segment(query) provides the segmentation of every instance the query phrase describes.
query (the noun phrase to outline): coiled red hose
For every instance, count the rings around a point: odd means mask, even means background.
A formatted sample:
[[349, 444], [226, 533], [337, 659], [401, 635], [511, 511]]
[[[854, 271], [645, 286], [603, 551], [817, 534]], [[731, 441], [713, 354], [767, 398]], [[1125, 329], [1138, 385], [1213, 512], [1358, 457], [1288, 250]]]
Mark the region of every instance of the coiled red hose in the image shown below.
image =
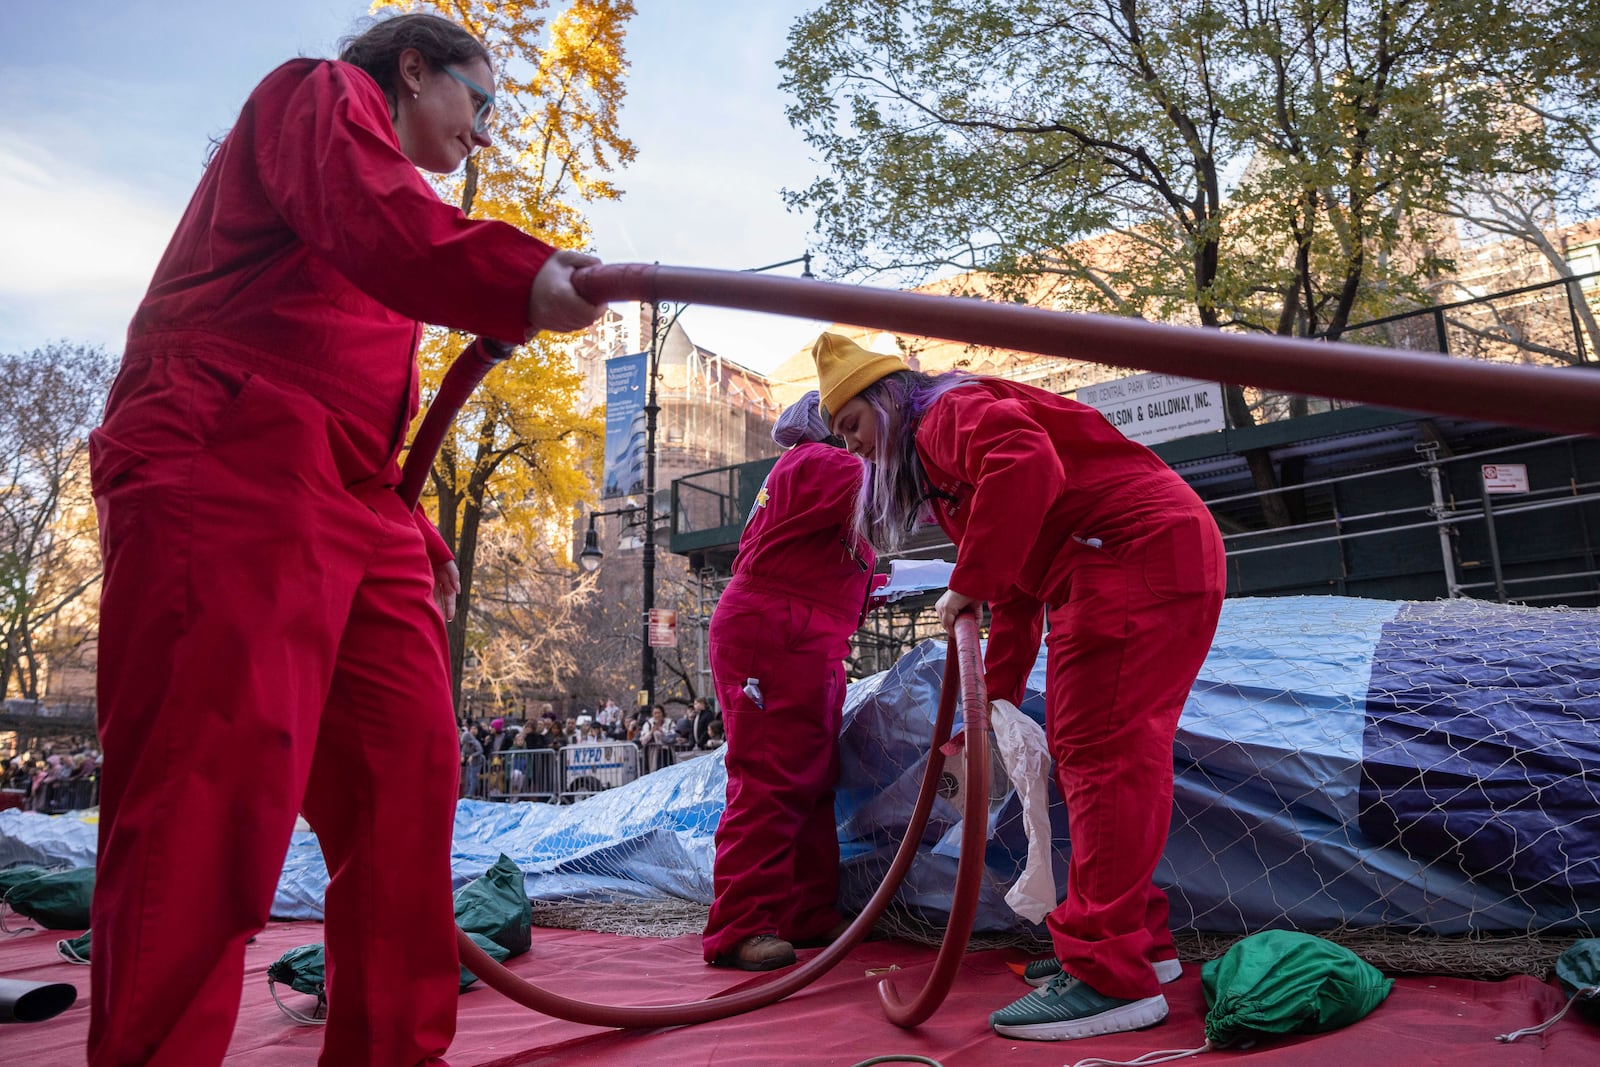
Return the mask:
[[[956, 341], [1128, 366], [1147, 370], [1568, 433], [1600, 433], [1600, 375], [1571, 374], [1548, 368], [1458, 360], [1350, 345], [1169, 326], [1132, 319], [1054, 312], [1029, 307], [735, 272], [613, 263], [576, 272], [573, 285], [593, 304], [623, 299], [690, 302], [806, 317]], [[865, 936], [897, 891], [919, 845], [937, 789], [958, 686], [961, 690], [969, 774], [963, 838], [949, 928], [929, 980], [917, 996], [905, 1003], [888, 978], [879, 984], [880, 998], [891, 1022], [912, 1027], [929, 1018], [949, 991], [975, 917], [987, 827], [988, 721], [975, 619], [963, 615], [952, 634], [929, 761], [905, 837], [881, 886], [845, 934], [804, 966], [760, 987], [692, 1003], [636, 1006], [598, 1006], [542, 990], [514, 975], [460, 934], [462, 964], [492, 988], [533, 1010], [580, 1023], [616, 1027], [655, 1027], [707, 1021], [753, 1010], [789, 996], [829, 970]], [[412, 445], [399, 491], [413, 506], [437, 448], [457, 410], [491, 367], [509, 352], [480, 339], [453, 364]]]
[[[965, 799], [957, 875], [947, 928], [935, 964], [922, 990], [910, 1002], [902, 1001], [891, 978], [882, 978], [877, 989], [886, 1017], [898, 1026], [915, 1027], [930, 1017], [948, 994], [970, 939], [982, 885], [989, 819], [989, 719], [982, 658], [975, 615], [966, 613], [959, 616], [948, 646], [944, 689], [947, 693], [953, 680], [960, 684], [966, 768]], [[943, 742], [937, 740], [929, 758], [932, 766]], [[956, 660], [958, 669], [953, 673], [947, 664]], [[907, 841], [914, 840], [908, 827]]]
[[890, 1019], [906, 1027], [927, 1019], [946, 995], [970, 933], [977, 902], [987, 825], [987, 707], [973, 702], [984, 697], [977, 623], [971, 614], [961, 616], [948, 642], [945, 672], [929, 758], [906, 832], [886, 875], [866, 906], [837, 940], [812, 959], [768, 983], [699, 1001], [673, 1004], [626, 1006], [590, 1004], [546, 990], [515, 975], [458, 931], [462, 966], [514, 1002], [541, 1013], [591, 1026], [649, 1028], [690, 1024], [730, 1017], [770, 1005], [807, 986], [830, 970], [868, 934], [899, 888], [922, 840], [944, 765], [943, 745], [949, 740], [957, 692], [961, 694], [969, 764], [969, 779], [956, 902], [944, 943], [927, 988], [909, 1007], [901, 1008], [888, 980], [879, 987]]

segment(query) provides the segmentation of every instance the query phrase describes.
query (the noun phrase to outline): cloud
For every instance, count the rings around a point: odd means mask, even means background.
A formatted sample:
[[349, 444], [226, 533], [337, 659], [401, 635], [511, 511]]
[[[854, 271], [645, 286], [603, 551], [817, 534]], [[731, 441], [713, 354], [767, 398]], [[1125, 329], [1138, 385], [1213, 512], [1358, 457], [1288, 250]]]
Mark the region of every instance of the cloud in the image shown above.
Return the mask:
[[90, 170], [60, 158], [34, 140], [0, 130], [0, 232], [5, 234], [5, 251], [0, 264], [0, 350], [17, 350], [59, 338], [97, 343], [119, 348], [127, 325], [177, 221], [178, 209], [151, 190], [141, 188], [111, 174]]

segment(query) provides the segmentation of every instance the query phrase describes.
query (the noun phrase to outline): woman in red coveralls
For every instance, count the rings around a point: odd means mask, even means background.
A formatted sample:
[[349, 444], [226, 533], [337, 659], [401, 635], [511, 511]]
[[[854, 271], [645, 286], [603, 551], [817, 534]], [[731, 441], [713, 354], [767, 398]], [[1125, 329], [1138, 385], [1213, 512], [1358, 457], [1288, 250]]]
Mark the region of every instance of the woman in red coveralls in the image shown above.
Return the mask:
[[779, 445], [792, 446], [769, 472], [741, 537], [733, 578], [720, 599], [710, 625], [710, 660], [726, 732], [727, 798], [715, 838], [714, 899], [702, 942], [708, 963], [761, 972], [795, 963], [794, 944], [826, 942], [839, 933], [844, 922], [836, 908], [839, 856], [833, 792], [839, 773], [838, 737], [845, 694], [844, 662], [864, 607], [874, 562], [873, 552], [852, 533], [856, 497], [861, 487], [862, 462], [828, 440], [813, 391], [785, 411], [772, 432]]
[[396, 495], [397, 458], [418, 399], [414, 353], [422, 320], [511, 342], [585, 326], [599, 313], [571, 288], [571, 271], [594, 260], [556, 250], [503, 223], [471, 220], [438, 198], [416, 168], [447, 174], [485, 144], [495, 76], [482, 43], [445, 19], [411, 14], [380, 22], [347, 44], [339, 62], [296, 59], [273, 71], [253, 92], [208, 167], [131, 325], [121, 371], [89, 448], [104, 560], [99, 676], [102, 779], [88, 1060], [97, 1067], [220, 1064], [238, 1011], [246, 942], [266, 923], [297, 810], [314, 826], [331, 878], [325, 902], [330, 1007], [321, 1062], [340, 1066], [438, 1064], [454, 1033], [458, 980], [449, 861], [458, 763], [443, 631], [459, 582], [438, 531]]
[[907, 370], [897, 358], [869, 353], [842, 336], [824, 334], [814, 347], [825, 417], [853, 450], [870, 461], [856, 529], [881, 551], [894, 549], [926, 507], [957, 545], [957, 562], [936, 610], [946, 627], [982, 600], [993, 616], [984, 665], [990, 698], [1018, 702], [1038, 652], [1043, 618], [1049, 618], [1046, 729], [1069, 822], [1071, 849], [1066, 896], [1046, 920], [1057, 956], [1029, 967], [1039, 989], [990, 1017], [1001, 1035], [1042, 1040], [1068, 1039], [1153, 1026], [1168, 1013], [1159, 985], [1181, 973], [1167, 922], [1167, 897], [1151, 882], [1169, 831], [1173, 785], [1172, 747], [1179, 716], [1214, 635], [1225, 584], [1221, 537], [1205, 505], [1156, 455], [1126, 438], [1092, 408], [1019, 383], [955, 373], [932, 377]]

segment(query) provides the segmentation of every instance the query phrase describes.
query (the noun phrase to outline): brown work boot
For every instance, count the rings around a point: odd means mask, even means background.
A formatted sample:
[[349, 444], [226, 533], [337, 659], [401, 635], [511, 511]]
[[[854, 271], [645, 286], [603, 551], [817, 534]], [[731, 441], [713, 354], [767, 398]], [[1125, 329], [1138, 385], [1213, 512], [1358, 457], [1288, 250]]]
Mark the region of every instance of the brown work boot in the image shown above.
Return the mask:
[[840, 919], [835, 925], [828, 930], [820, 934], [805, 938], [795, 938], [792, 943], [794, 948], [805, 949], [824, 948], [832, 944], [845, 934], [849, 928], [850, 920]]
[[796, 963], [794, 948], [789, 942], [770, 934], [762, 934], [747, 938], [737, 944], [729, 951], [718, 956], [715, 963], [720, 966], [732, 967], [747, 971], [766, 971], [789, 966]]

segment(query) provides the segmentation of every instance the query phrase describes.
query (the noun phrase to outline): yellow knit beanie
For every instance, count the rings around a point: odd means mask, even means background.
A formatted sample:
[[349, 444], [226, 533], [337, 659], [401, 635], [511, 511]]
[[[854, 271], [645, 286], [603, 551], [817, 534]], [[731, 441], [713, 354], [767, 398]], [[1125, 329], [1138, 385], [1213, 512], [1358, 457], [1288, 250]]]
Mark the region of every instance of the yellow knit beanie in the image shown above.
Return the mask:
[[839, 409], [868, 386], [892, 373], [908, 369], [905, 363], [897, 357], [871, 352], [843, 336], [824, 332], [813, 345], [813, 357], [816, 365], [820, 396], [820, 407], [829, 423]]

